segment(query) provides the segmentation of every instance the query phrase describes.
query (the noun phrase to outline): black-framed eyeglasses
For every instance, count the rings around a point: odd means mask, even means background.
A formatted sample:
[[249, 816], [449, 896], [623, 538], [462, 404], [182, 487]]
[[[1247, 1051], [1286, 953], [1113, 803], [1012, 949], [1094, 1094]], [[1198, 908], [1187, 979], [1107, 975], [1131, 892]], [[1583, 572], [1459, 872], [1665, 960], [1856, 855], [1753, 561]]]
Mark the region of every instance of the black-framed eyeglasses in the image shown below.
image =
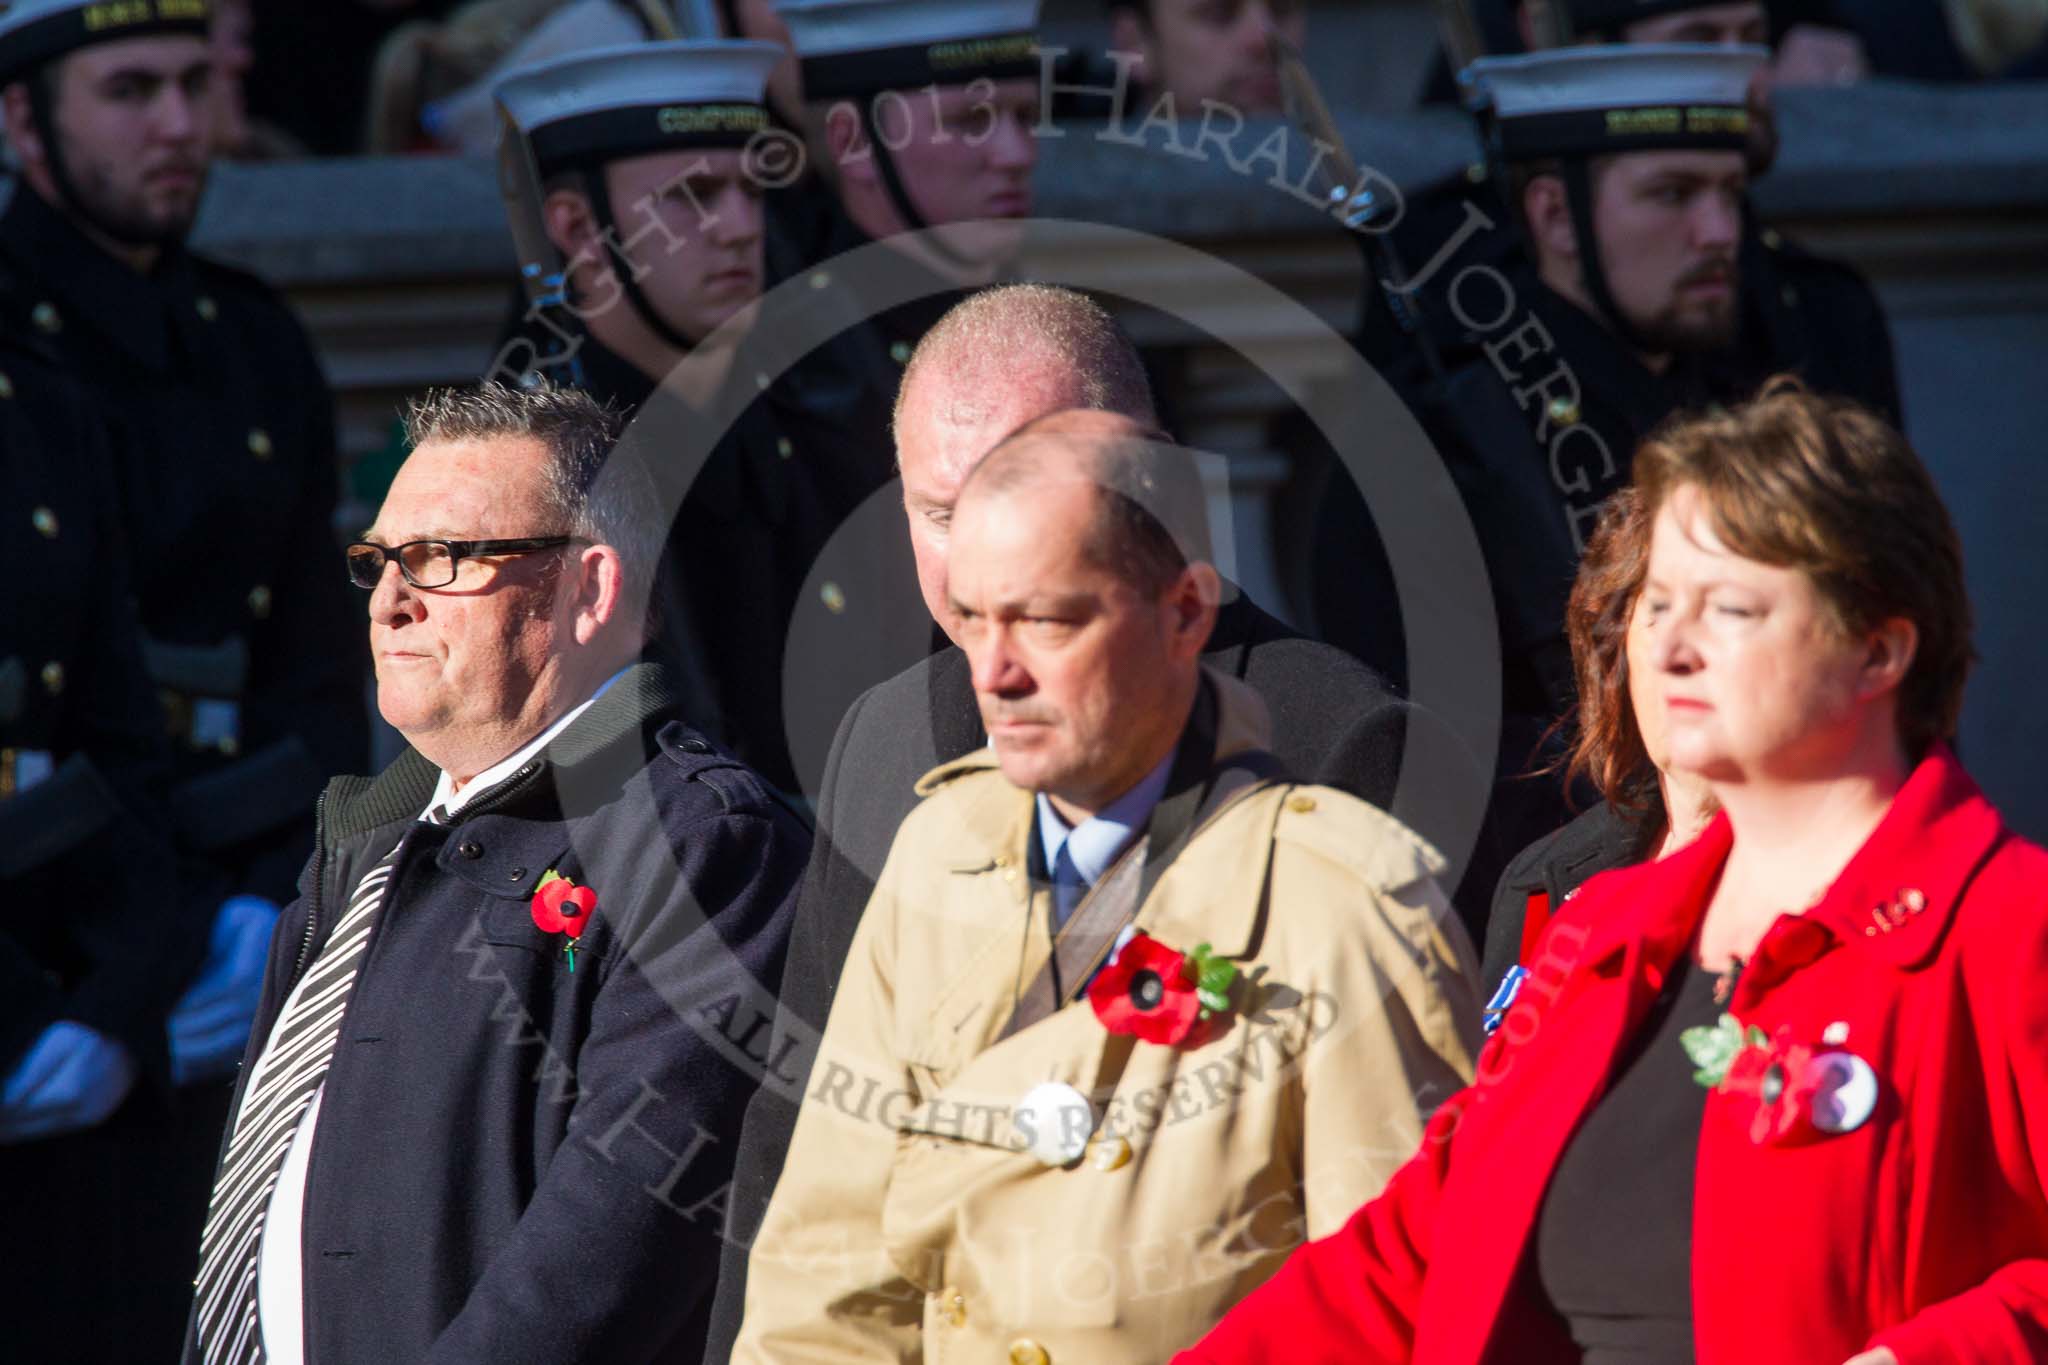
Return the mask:
[[395, 560], [405, 581], [417, 588], [439, 588], [453, 584], [460, 560], [471, 557], [526, 553], [562, 547], [577, 542], [574, 536], [553, 536], [488, 540], [419, 540], [389, 547], [366, 541], [353, 542], [344, 549], [350, 580], [360, 588], [375, 589], [382, 580], [385, 563]]

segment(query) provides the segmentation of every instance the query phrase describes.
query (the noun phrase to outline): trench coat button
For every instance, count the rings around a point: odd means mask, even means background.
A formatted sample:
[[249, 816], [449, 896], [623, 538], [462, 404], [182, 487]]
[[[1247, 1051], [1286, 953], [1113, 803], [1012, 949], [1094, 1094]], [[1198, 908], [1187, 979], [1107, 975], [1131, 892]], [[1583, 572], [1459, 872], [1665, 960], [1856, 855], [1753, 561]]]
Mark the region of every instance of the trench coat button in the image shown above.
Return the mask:
[[34, 529], [47, 539], [55, 539], [59, 533], [59, 522], [54, 512], [46, 506], [39, 506], [33, 510], [31, 521]]
[[1010, 1343], [1008, 1350], [1008, 1359], [1012, 1365], [1050, 1365], [1050, 1357], [1046, 1350], [1032, 1338], [1021, 1337]]
[[252, 616], [259, 621], [269, 618], [273, 601], [272, 591], [267, 585], [257, 584], [248, 592], [247, 603]]
[[900, 340], [890, 344], [889, 353], [893, 361], [899, 365], [907, 365], [912, 353], [912, 348], [909, 343]]
[[210, 323], [216, 321], [218, 317], [218, 307], [212, 296], [202, 295], [196, 301], [195, 307], [198, 315], [202, 320]]
[[65, 683], [65, 671], [61, 662], [51, 661], [44, 665], [40, 672], [40, 678], [47, 692], [54, 696], [62, 693]]
[[481, 845], [473, 840], [465, 840], [459, 844], [456, 850], [459, 856], [467, 860], [475, 860], [480, 858], [484, 852]]
[[793, 445], [787, 437], [778, 437], [776, 444], [777, 455], [782, 459], [787, 460], [793, 457]]
[[254, 428], [248, 433], [247, 446], [251, 454], [259, 460], [269, 459], [274, 452], [274, 444], [268, 432], [261, 428]]
[[1116, 1171], [1130, 1162], [1132, 1151], [1129, 1142], [1122, 1137], [1100, 1138], [1091, 1144], [1088, 1159], [1093, 1168], [1104, 1173]]
[[11, 378], [4, 373], [0, 373], [0, 402], [13, 398], [15, 390]]
[[62, 331], [62, 319], [56, 307], [48, 302], [39, 302], [32, 308], [31, 321], [36, 328], [44, 333], [53, 335]]
[[517, 882], [525, 876], [527, 871], [525, 867], [521, 866], [510, 869], [507, 875], [507, 879], [513, 882]]
[[1087, 1148], [1087, 1136], [1095, 1126], [1094, 1110], [1087, 1098], [1070, 1085], [1048, 1080], [1032, 1087], [1015, 1104], [1012, 1117], [1020, 1132], [1029, 1138], [1028, 1152], [1047, 1167], [1066, 1167], [1082, 1158]]
[[710, 745], [704, 740], [693, 737], [689, 737], [678, 741], [676, 747], [682, 752], [692, 754], [703, 754], [710, 752]]
[[1306, 814], [1314, 811], [1318, 806], [1315, 798], [1306, 794], [1297, 793], [1287, 799], [1287, 806], [1290, 811], [1299, 814]]
[[940, 1297], [940, 1312], [943, 1319], [947, 1324], [955, 1328], [965, 1327], [967, 1320], [966, 1301], [963, 1294], [956, 1288], [949, 1288], [942, 1290]]
[[820, 589], [820, 598], [827, 610], [835, 614], [842, 614], [846, 607], [845, 593], [837, 583], [829, 581], [823, 584]]

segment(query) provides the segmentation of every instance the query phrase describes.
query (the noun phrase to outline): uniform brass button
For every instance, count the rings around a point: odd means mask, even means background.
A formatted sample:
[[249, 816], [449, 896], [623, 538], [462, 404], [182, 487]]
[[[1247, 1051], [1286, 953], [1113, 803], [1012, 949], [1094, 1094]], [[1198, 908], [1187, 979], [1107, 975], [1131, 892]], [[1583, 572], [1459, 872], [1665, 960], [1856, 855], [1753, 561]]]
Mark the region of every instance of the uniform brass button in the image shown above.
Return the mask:
[[482, 857], [483, 851], [482, 846], [473, 840], [465, 840], [459, 844], [456, 850], [459, 856], [467, 860], [476, 860]]
[[901, 340], [891, 343], [889, 351], [891, 358], [899, 365], [907, 364], [912, 354], [912, 348], [910, 344]]
[[793, 456], [793, 445], [787, 437], [778, 437], [776, 445], [777, 454], [782, 459], [787, 460]]
[[199, 317], [203, 320], [210, 323], [216, 321], [218, 317], [218, 308], [214, 299], [210, 296], [202, 295], [196, 301], [196, 310]]
[[1091, 1146], [1088, 1159], [1095, 1170], [1106, 1173], [1118, 1170], [1130, 1162], [1132, 1151], [1129, 1141], [1121, 1137], [1097, 1139]]
[[1777, 250], [1782, 246], [1782, 237], [1776, 230], [1767, 228], [1763, 230], [1760, 236], [1763, 245], [1768, 249]]
[[1582, 415], [1578, 404], [1566, 397], [1559, 397], [1551, 400], [1546, 409], [1550, 421], [1557, 426], [1566, 427], [1578, 424]]
[[32, 513], [32, 525], [44, 538], [53, 539], [59, 535], [59, 522], [53, 510], [45, 506], [38, 506]]
[[14, 395], [15, 389], [10, 377], [4, 373], [0, 373], [0, 401], [11, 399]]
[[820, 598], [827, 610], [835, 614], [843, 613], [846, 606], [846, 598], [842, 589], [834, 582], [828, 581], [821, 586]]
[[252, 616], [258, 620], [267, 619], [272, 609], [273, 597], [271, 589], [266, 585], [258, 584], [251, 589], [247, 597], [247, 603]]
[[62, 330], [62, 319], [55, 306], [47, 302], [40, 302], [32, 308], [31, 319], [33, 325], [46, 334], [56, 334]]
[[247, 445], [250, 453], [259, 459], [269, 459], [274, 451], [273, 440], [265, 429], [257, 428], [250, 431], [247, 438]]
[[1303, 814], [1313, 812], [1317, 807], [1316, 799], [1310, 795], [1297, 793], [1287, 799], [1287, 808], [1294, 813]]
[[940, 1300], [940, 1312], [943, 1319], [947, 1324], [955, 1328], [965, 1327], [967, 1320], [967, 1312], [966, 1301], [963, 1294], [955, 1288], [948, 1288], [941, 1291]]
[[52, 661], [45, 664], [40, 672], [40, 678], [47, 692], [54, 696], [62, 693], [65, 683], [65, 670], [60, 662]]
[[1021, 1337], [1010, 1343], [1008, 1350], [1008, 1358], [1012, 1365], [1050, 1365], [1050, 1357], [1044, 1348], [1034, 1340], [1027, 1337]]

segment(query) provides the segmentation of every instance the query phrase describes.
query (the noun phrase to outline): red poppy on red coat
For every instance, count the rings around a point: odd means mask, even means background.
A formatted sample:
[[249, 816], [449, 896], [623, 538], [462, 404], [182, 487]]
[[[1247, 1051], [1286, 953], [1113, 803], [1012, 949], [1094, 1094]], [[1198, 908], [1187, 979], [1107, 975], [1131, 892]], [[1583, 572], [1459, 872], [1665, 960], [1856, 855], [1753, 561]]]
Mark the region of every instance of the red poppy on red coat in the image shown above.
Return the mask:
[[1202, 1005], [1197, 993], [1197, 983], [1185, 955], [1143, 934], [1135, 934], [1120, 950], [1113, 961], [1102, 969], [1088, 988], [1089, 1000], [1100, 1022], [1109, 1032], [1131, 1035], [1144, 1041], [1169, 1046], [1186, 1041], [1201, 1021]]
[[543, 882], [533, 897], [531, 908], [534, 922], [543, 932], [552, 933], [560, 932], [575, 937], [581, 934], [597, 902], [596, 891], [586, 886], [579, 886], [569, 879], [558, 876]]
[[1722, 1091], [1745, 1097], [1755, 1106], [1749, 1121], [1750, 1140], [1761, 1145], [1794, 1146], [1820, 1141], [1858, 1127], [1868, 1116], [1876, 1100], [1876, 1081], [1867, 1064], [1846, 1051], [1791, 1042], [1788, 1031], [1782, 1029], [1768, 1045], [1747, 1047], [1731, 1061]]

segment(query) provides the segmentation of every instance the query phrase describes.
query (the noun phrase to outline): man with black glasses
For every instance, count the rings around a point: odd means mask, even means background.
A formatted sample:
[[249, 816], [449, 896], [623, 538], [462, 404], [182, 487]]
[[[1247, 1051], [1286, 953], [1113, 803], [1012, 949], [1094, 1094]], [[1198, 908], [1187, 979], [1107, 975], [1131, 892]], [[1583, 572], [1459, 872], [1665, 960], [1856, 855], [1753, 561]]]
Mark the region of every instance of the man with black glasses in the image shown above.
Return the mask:
[[203, 1238], [188, 1362], [432, 1360], [697, 1361], [701, 1355], [739, 1118], [758, 1072], [727, 1033], [731, 1018], [771, 1011], [809, 837], [758, 776], [685, 725], [663, 669], [639, 662], [650, 579], [665, 537], [645, 471], [613, 451], [614, 419], [580, 391], [491, 387], [433, 395], [409, 414], [410, 455], [365, 538], [347, 549], [350, 578], [366, 590], [380, 710], [412, 746], [377, 778], [339, 777], [324, 794], [314, 858], [273, 942], [261, 1005]]

